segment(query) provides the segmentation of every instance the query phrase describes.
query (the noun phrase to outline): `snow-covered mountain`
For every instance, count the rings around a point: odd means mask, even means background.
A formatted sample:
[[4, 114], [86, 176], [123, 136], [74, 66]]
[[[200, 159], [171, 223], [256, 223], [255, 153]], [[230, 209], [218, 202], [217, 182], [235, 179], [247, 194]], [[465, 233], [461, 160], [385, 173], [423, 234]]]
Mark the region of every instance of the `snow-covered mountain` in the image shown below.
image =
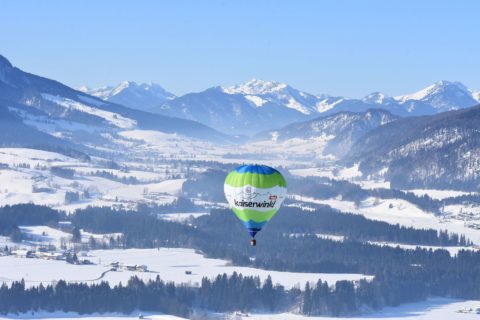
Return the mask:
[[44, 148], [48, 145], [57, 147], [72, 147], [81, 143], [89, 148], [98, 144], [112, 145], [112, 135], [127, 130], [153, 130], [168, 133], [173, 133], [196, 138], [215, 141], [231, 141], [231, 138], [199, 123], [192, 121], [152, 114], [102, 100], [71, 88], [53, 80], [27, 73], [15, 67], [4, 57], [0, 55], [0, 110], [2, 117], [0, 130], [9, 133], [0, 135], [0, 141], [2, 145], [37, 146]]
[[124, 81], [115, 87], [111, 86], [107, 86], [96, 88], [90, 88], [86, 86], [80, 87], [79, 90], [93, 96], [100, 98], [100, 99], [123, 105], [132, 108], [142, 110], [147, 110], [175, 98], [175, 95], [167, 91], [159, 85], [154, 83], [144, 83], [138, 84], [132, 81]]
[[230, 94], [240, 94], [250, 101], [257, 107], [261, 107], [268, 103], [279, 105], [295, 110], [305, 115], [311, 115], [318, 112], [317, 105], [319, 98], [315, 96], [293, 88], [287, 84], [274, 81], [264, 81], [256, 79], [253, 79], [240, 85], [224, 88], [222, 88], [223, 92]]
[[197, 121], [221, 131], [227, 133], [250, 135], [260, 131], [267, 130], [283, 126], [294, 121], [301, 121], [307, 119], [308, 115], [297, 110], [283, 105], [275, 101], [270, 101], [254, 95], [246, 95], [238, 93], [227, 93], [222, 87], [214, 87], [198, 93], [192, 93], [176, 98], [150, 110], [153, 112]]
[[155, 113], [195, 120], [224, 132], [229, 133], [252, 135], [258, 132], [279, 128], [295, 122], [308, 120], [323, 115], [329, 115], [343, 111], [364, 112], [373, 108], [385, 108], [396, 114], [406, 113], [397, 104], [381, 106], [377, 104], [355, 99], [350, 99], [325, 95], [316, 96], [296, 89], [284, 83], [254, 79], [243, 84], [230, 87], [214, 87], [201, 92], [188, 94], [172, 100], [150, 110]]
[[476, 98], [473, 92], [461, 83], [459, 82], [451, 82], [442, 80], [414, 93], [395, 97], [395, 100], [399, 102], [402, 105], [406, 105], [410, 104], [410, 107], [406, 109], [411, 113], [417, 113], [419, 110], [421, 114], [426, 114], [425, 112], [421, 112], [421, 105], [414, 106], [412, 107], [412, 101], [419, 102], [429, 105], [434, 109], [436, 113], [470, 107], [478, 103], [478, 94]]
[[453, 189], [458, 188], [462, 189], [477, 190], [480, 183], [480, 134], [478, 127], [480, 120], [480, 106], [441, 113], [435, 115], [400, 119], [375, 129], [364, 135], [354, 144], [346, 158], [351, 163], [360, 163], [360, 168], [363, 173], [368, 174], [379, 172], [387, 172], [387, 177], [395, 188], [412, 188]]
[[351, 112], [343, 111], [332, 115], [320, 117], [312, 120], [292, 124], [277, 130], [262, 132], [254, 137], [253, 141], [271, 141], [275, 143], [282, 142], [289, 140], [304, 140], [307, 145], [311, 139], [323, 138], [328, 142], [322, 151], [324, 155], [330, 154], [338, 158], [342, 157], [349, 151], [352, 144], [358, 139], [368, 132], [378, 127], [396, 120], [400, 117], [394, 115], [387, 111], [379, 109], [372, 109], [365, 112]]
[[386, 106], [393, 105], [397, 104], [397, 101], [392, 97], [380, 92], [375, 92], [368, 95], [361, 100], [365, 102], [378, 105], [382, 105]]
[[365, 112], [370, 109], [384, 109], [395, 115], [406, 117], [411, 116], [426, 115], [473, 106], [480, 100], [479, 92], [474, 92], [457, 82], [441, 81], [415, 93], [396, 97], [392, 97], [380, 92], [374, 92], [361, 99], [356, 99], [323, 95], [314, 95], [294, 88], [285, 83], [253, 79], [243, 84], [227, 87], [215, 87], [201, 92], [188, 94], [171, 100], [148, 110], [152, 112], [194, 120], [216, 128], [222, 132], [251, 135], [256, 132], [279, 128], [294, 122], [309, 120], [321, 115], [329, 115], [344, 111], [349, 112]]

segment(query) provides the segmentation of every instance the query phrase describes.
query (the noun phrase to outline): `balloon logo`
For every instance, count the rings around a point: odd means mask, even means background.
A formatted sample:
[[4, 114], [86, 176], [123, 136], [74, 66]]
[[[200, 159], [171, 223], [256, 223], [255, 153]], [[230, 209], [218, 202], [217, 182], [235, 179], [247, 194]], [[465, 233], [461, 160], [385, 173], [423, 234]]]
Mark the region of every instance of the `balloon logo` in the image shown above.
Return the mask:
[[286, 195], [286, 182], [283, 176], [276, 169], [263, 165], [243, 165], [230, 172], [226, 178], [224, 186], [225, 195], [230, 207], [237, 217], [244, 225], [252, 238], [251, 244], [256, 245], [255, 236], [276, 213], [279, 209]]

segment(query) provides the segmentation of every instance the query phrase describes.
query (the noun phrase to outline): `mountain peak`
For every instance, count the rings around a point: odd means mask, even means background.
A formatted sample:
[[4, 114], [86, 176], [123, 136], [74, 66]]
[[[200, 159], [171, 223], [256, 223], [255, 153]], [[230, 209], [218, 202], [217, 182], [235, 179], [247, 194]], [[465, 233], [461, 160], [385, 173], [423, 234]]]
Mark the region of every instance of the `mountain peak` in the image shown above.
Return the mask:
[[89, 87], [84, 85], [85, 86], [81, 86], [76, 89], [79, 91], [84, 92], [86, 93], [92, 90], [93, 89]]
[[429, 86], [414, 93], [401, 96], [395, 97], [395, 99], [403, 102], [407, 100], [423, 100], [434, 94], [442, 93], [443, 92], [453, 90], [459, 91], [468, 92], [468, 88], [460, 82], [454, 81], [440, 80]]
[[362, 101], [369, 103], [376, 104], [388, 104], [395, 103], [395, 100], [391, 97], [388, 96], [383, 93], [379, 92], [373, 92], [362, 99]]
[[168, 100], [175, 98], [175, 95], [167, 91], [159, 85], [151, 82], [149, 83], [138, 83], [134, 81], [129, 81], [125, 80], [115, 86], [105, 86], [97, 88], [89, 88], [86, 86], [79, 88], [79, 90], [104, 100], [124, 105], [131, 108], [143, 110], [147, 110], [159, 105]]
[[457, 81], [440, 80], [435, 83], [436, 86], [457, 86], [462, 88], [466, 88], [461, 82]]
[[469, 92], [469, 89], [462, 83], [458, 81], [453, 81], [439, 80], [441, 81], [437, 81], [433, 86], [435, 89], [436, 90], [447, 90], [447, 88], [467, 92]]
[[5, 78], [5, 72], [12, 69], [13, 67], [11, 63], [10, 63], [8, 59], [1, 55], [0, 56], [0, 81], [6, 82], [5, 81], [4, 76]]
[[282, 91], [288, 87], [287, 84], [275, 81], [267, 81], [254, 78], [242, 84], [224, 88], [224, 92], [232, 94], [246, 94], [253, 95], [264, 94], [277, 93]]
[[8, 59], [1, 55], [0, 56], [0, 69], [8, 68], [12, 68], [13, 66]]
[[112, 93], [111, 91], [110, 95], [115, 95], [128, 88], [133, 87], [138, 87], [138, 85], [137, 83], [133, 81], [129, 81], [125, 80], [126, 81], [122, 81], [120, 84], [113, 88]]
[[453, 110], [468, 107], [475, 105], [477, 101], [473, 96], [471, 91], [464, 85], [460, 82], [442, 80], [414, 93], [396, 97], [394, 98], [400, 103], [405, 103], [409, 101], [421, 101], [429, 104], [435, 108], [439, 112]]

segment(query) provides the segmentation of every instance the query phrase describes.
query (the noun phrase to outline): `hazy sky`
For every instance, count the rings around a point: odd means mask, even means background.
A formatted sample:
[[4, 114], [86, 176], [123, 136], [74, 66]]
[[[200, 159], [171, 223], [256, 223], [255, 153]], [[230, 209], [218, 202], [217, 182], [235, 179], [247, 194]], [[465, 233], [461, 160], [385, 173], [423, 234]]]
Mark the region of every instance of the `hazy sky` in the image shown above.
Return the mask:
[[478, 22], [480, 1], [338, 1], [261, 1], [178, 1], [33, 1], [3, 0], [0, 4], [0, 54], [4, 55], [15, 65], [27, 71], [49, 77], [75, 87], [82, 85], [97, 86], [128, 80], [140, 82], [157, 82], [177, 95], [217, 85], [232, 85], [254, 78], [286, 82], [297, 88], [316, 94], [323, 93], [360, 97], [374, 91], [381, 91], [393, 95], [411, 92], [438, 80], [457, 80], [474, 89], [480, 89], [480, 28]]

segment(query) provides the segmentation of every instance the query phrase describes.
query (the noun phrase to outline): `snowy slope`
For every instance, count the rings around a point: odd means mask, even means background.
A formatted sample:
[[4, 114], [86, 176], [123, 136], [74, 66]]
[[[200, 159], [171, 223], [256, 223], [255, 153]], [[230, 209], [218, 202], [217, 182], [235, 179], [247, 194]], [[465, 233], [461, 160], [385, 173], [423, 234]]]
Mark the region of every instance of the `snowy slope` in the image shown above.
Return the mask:
[[453, 219], [448, 220], [436, 216], [432, 213], [423, 211], [412, 203], [401, 199], [379, 199], [371, 197], [362, 201], [356, 206], [354, 202], [337, 199], [317, 199], [309, 197], [295, 196], [296, 200], [318, 204], [328, 205], [343, 212], [360, 214], [369, 219], [383, 221], [392, 224], [398, 224], [409, 227], [418, 228], [434, 229], [439, 231], [444, 230], [455, 233], [464, 235], [476, 244], [480, 244], [480, 230], [470, 228], [465, 224], [463, 220]]
[[480, 307], [480, 301], [463, 301], [441, 298], [433, 298], [423, 302], [406, 304], [398, 307], [388, 307], [379, 312], [373, 312], [360, 316], [346, 317], [338, 317], [320, 316], [322, 317], [296, 315], [291, 313], [277, 314], [250, 314], [248, 319], [257, 320], [284, 320], [288, 319], [297, 320], [307, 319], [314, 320], [374, 320], [382, 319], [395, 320], [469, 320], [479, 319], [479, 316], [475, 310]]
[[[52, 312], [38, 311], [33, 314], [31, 312], [22, 314], [10, 314], [7, 316], [0, 316], [0, 320], [25, 319], [32, 319], [55, 320], [80, 320], [78, 319], [85, 320], [139, 320], [139, 312], [128, 315], [117, 313], [104, 313], [100, 314], [96, 313], [88, 315], [75, 313], [71, 312], [60, 312], [62, 311]], [[145, 315], [144, 319], [159, 320], [185, 320], [187, 319], [171, 315], [159, 314], [153, 314], [142, 312], [140, 314]]]
[[402, 104], [405, 104], [410, 101], [416, 101], [426, 103], [430, 105], [438, 112], [450, 111], [473, 106], [477, 104], [478, 102], [477, 98], [473, 95], [472, 91], [459, 82], [452, 82], [443, 80], [435, 83], [414, 93], [404, 95], [395, 97], [395, 100]]
[[401, 119], [377, 128], [369, 132], [357, 140], [348, 153], [347, 158], [353, 163], [360, 162], [360, 170], [369, 174], [388, 168], [386, 178], [391, 182], [393, 187], [403, 189], [453, 189], [476, 190], [480, 179], [480, 166], [478, 162], [478, 155], [480, 150], [478, 124], [480, 117], [480, 106], [430, 116]]
[[105, 121], [119, 128], [126, 129], [132, 128], [136, 126], [137, 122], [135, 120], [123, 117], [121, 115], [89, 106], [83, 103], [78, 102], [71, 99], [61, 97], [48, 94], [40, 94], [43, 98], [65, 108], [65, 112], [72, 110], [82, 112], [102, 118]]
[[330, 154], [336, 157], [341, 157], [347, 153], [353, 143], [362, 136], [368, 132], [378, 127], [393, 121], [399, 118], [386, 111], [378, 109], [374, 109], [361, 113], [345, 112], [341, 112], [328, 116], [321, 117], [304, 122], [295, 123], [274, 131], [262, 132], [254, 137], [254, 141], [267, 141], [277, 143], [283, 143], [289, 140], [298, 139], [305, 141], [305, 145], [311, 145], [312, 140], [321, 137], [329, 137], [328, 141], [323, 150], [323, 156]]
[[[93, 144], [97, 141], [103, 141], [100, 131], [116, 132], [118, 129], [137, 128], [155, 130], [163, 132], [174, 133], [207, 140], [226, 141], [233, 141], [230, 137], [193, 121], [157, 115], [130, 108], [94, 97], [73, 89], [56, 81], [31, 74], [14, 67], [6, 58], [0, 56], [0, 114], [2, 121], [0, 121], [0, 130], [11, 131], [10, 127], [14, 125], [31, 136], [34, 134], [26, 131], [42, 131], [57, 138], [76, 143], [85, 142]], [[15, 138], [18, 145], [27, 146], [28, 142], [19, 141], [19, 137], [0, 137], [10, 142]], [[42, 141], [44, 146], [49, 145], [60, 144], [56, 141], [49, 141], [45, 137]], [[148, 90], [155, 91], [155, 86], [150, 86]], [[27, 128], [21, 127], [27, 124]]]
[[[64, 210], [68, 212], [91, 205], [96, 206], [115, 206], [120, 204], [135, 210], [137, 202], [170, 203], [176, 199], [181, 189], [185, 179], [170, 179], [165, 172], [168, 168], [174, 174], [176, 169], [167, 166], [162, 170], [156, 166], [157, 172], [148, 167], [121, 171], [117, 169], [105, 168], [103, 159], [97, 159], [86, 162], [56, 153], [32, 149], [20, 148], [0, 148], [0, 162], [2, 166], [0, 170], [0, 205], [9, 205], [32, 202], [36, 204], [45, 205]], [[72, 203], [65, 202], [65, 192], [76, 192], [82, 195], [87, 191], [88, 197], [81, 196], [79, 201]], [[67, 178], [54, 174], [51, 169], [57, 167], [73, 171], [73, 177]], [[128, 183], [135, 178], [136, 184]], [[139, 166], [136, 162], [130, 166]], [[106, 172], [112, 176], [105, 176]], [[104, 176], [98, 176], [101, 172]]]

